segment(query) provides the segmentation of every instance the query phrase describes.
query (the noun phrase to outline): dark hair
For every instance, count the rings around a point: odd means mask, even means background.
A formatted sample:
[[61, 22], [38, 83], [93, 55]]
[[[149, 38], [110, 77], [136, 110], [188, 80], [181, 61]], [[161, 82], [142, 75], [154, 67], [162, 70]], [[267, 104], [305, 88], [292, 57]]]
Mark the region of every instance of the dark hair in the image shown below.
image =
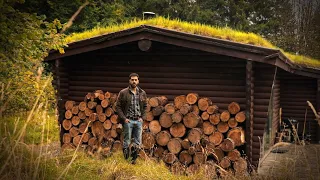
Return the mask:
[[129, 79], [131, 79], [132, 76], [137, 76], [139, 80], [139, 75], [136, 73], [132, 73], [129, 75]]

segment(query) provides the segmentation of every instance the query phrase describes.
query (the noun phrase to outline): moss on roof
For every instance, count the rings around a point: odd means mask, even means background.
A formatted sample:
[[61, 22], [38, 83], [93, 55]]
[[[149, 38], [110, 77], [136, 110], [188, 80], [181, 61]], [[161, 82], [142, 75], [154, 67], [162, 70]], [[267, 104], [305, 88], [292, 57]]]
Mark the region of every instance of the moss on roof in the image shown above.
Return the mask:
[[86, 31], [81, 33], [75, 33], [70, 35], [65, 38], [66, 43], [70, 43], [103, 35], [144, 25], [149, 25], [157, 27], [175, 30], [183, 32], [205, 36], [227, 40], [247, 44], [264, 47], [276, 49], [281, 50], [289, 60], [290, 59], [293, 63], [311, 68], [320, 68], [320, 61], [312, 58], [300, 55], [296, 55], [288, 52], [286, 52], [270, 43], [270, 42], [259, 35], [252, 33], [243, 32], [232, 29], [228, 27], [217, 27], [191, 22], [186, 22], [179, 20], [171, 20], [167, 18], [161, 17], [156, 17], [156, 18], [145, 20], [138, 20], [136, 19], [130, 22], [127, 22], [122, 24], [105, 27], [97, 27], [91, 30]]

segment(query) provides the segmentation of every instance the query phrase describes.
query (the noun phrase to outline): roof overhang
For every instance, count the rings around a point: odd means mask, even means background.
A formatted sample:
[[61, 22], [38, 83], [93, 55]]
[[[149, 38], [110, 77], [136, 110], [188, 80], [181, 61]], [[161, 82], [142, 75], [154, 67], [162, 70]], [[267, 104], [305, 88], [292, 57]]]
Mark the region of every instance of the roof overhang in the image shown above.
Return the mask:
[[87, 39], [68, 44], [64, 54], [61, 54], [57, 51], [51, 51], [45, 61], [48, 61], [83, 53], [114, 46], [145, 39], [149, 40], [198, 50], [237, 58], [253, 61], [274, 65], [289, 72], [309, 77], [320, 78], [320, 71], [300, 66], [293, 63], [279, 50], [246, 44], [225, 40], [182, 32], [178, 31], [145, 25], [143, 25], [138, 27], [116, 32]]

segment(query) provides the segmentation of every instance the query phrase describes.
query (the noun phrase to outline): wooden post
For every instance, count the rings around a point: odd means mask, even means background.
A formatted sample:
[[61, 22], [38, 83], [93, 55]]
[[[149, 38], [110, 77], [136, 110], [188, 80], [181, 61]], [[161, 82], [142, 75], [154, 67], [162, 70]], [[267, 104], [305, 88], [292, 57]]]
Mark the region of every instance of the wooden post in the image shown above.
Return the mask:
[[246, 134], [245, 138], [247, 143], [246, 150], [246, 154], [250, 163], [252, 163], [252, 152], [253, 124], [253, 109], [254, 91], [253, 66], [253, 62], [248, 60], [246, 66], [246, 130]]
[[62, 128], [62, 123], [64, 119], [65, 111], [63, 110], [64, 106], [64, 104], [61, 97], [60, 90], [60, 69], [59, 69], [61, 61], [60, 59], [56, 59], [54, 68], [55, 74], [56, 87], [55, 87], [57, 91], [56, 96], [57, 107], [58, 119], [59, 126], [61, 127], [60, 130], [60, 141], [61, 147], [63, 144], [63, 136], [65, 132], [64, 128]]

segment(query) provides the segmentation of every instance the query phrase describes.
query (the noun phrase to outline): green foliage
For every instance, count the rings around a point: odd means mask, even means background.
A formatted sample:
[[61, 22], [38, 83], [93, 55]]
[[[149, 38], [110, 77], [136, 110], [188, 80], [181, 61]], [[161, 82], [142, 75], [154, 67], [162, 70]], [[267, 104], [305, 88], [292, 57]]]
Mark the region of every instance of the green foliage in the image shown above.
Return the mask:
[[[61, 35], [57, 34], [57, 29], [61, 28], [61, 23], [57, 20], [55, 20], [51, 23], [46, 22], [43, 17], [32, 14], [21, 12], [15, 8], [16, 4], [22, 2], [13, 0], [3, 2], [0, 7], [0, 73], [0, 84], [1, 88], [0, 95], [0, 116], [4, 113], [8, 113], [18, 111], [22, 109], [29, 110], [43, 84], [51, 76], [42, 76], [43, 69], [42, 61], [48, 54], [49, 50], [56, 49], [63, 53], [63, 43]], [[48, 86], [46, 90], [47, 92], [42, 99], [47, 99], [52, 100], [54, 99], [52, 86]]]

